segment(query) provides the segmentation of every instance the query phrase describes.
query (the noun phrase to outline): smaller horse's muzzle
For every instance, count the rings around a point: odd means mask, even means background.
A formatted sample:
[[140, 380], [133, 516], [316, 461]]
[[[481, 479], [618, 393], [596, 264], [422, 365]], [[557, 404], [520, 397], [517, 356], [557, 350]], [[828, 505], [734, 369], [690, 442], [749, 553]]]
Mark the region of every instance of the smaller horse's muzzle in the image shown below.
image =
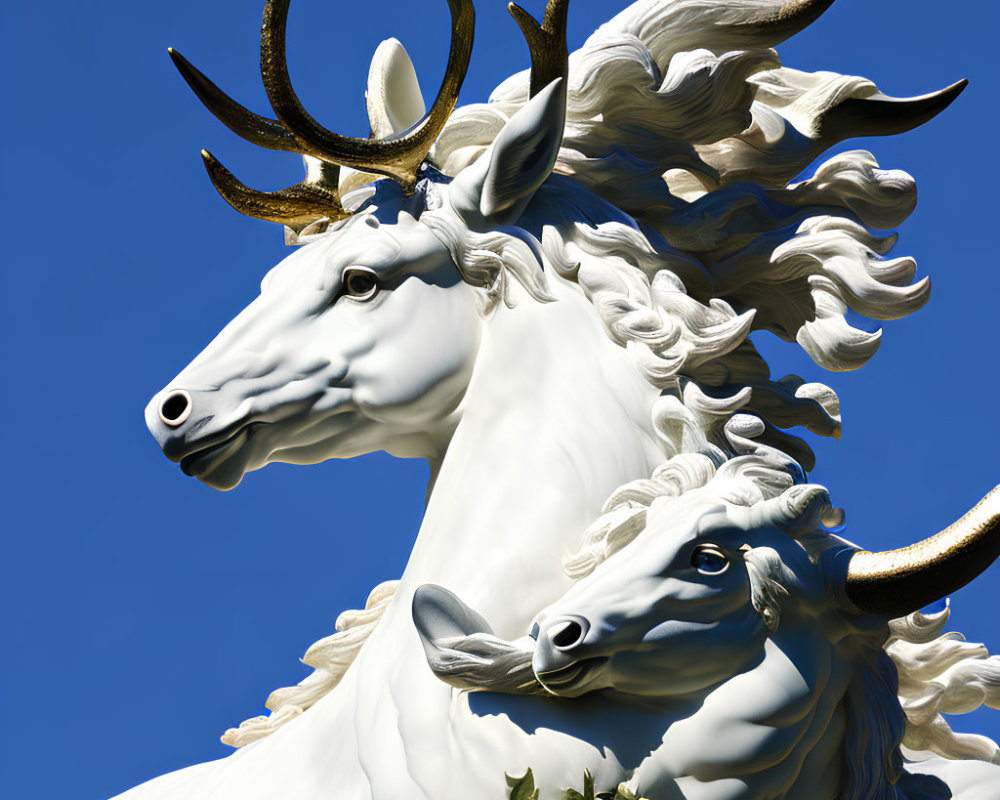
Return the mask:
[[583, 617], [574, 616], [558, 619], [547, 627], [545, 633], [555, 648], [562, 652], [570, 651], [582, 644], [590, 627], [590, 623]]
[[546, 691], [557, 696], [574, 697], [595, 689], [606, 688], [608, 684], [604, 681], [603, 674], [609, 662], [609, 656], [594, 652], [593, 641], [587, 641], [592, 628], [590, 621], [586, 618], [578, 615], [560, 615], [544, 622], [538, 631], [532, 661], [532, 669], [536, 678]]
[[575, 615], [565, 615], [548, 620], [537, 633], [533, 665], [536, 673], [554, 672], [562, 669], [578, 660], [581, 656], [577, 652], [584, 642], [591, 626], [586, 618]]

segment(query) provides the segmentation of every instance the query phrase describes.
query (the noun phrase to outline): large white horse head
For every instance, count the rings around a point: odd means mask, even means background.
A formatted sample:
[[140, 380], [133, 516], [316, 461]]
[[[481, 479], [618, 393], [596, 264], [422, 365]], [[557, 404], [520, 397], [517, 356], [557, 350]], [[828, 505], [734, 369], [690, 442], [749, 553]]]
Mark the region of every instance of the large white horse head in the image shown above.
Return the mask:
[[463, 281], [447, 250], [430, 231], [402, 209], [386, 224], [384, 207], [375, 212], [358, 214], [278, 264], [263, 281], [260, 296], [235, 318], [201, 354], [149, 403], [146, 420], [169, 458], [180, 461], [183, 470], [223, 490], [237, 484], [245, 472], [273, 461], [309, 463], [384, 449], [404, 455], [431, 453], [462, 397], [474, 362], [480, 322], [473, 288]]
[[[510, 275], [520, 280], [536, 299], [548, 299], [537, 257], [528, 241], [489, 231], [519, 217], [551, 170], [559, 147], [565, 110], [565, 86], [558, 76], [512, 117], [487, 154], [452, 180], [423, 164], [420, 147], [402, 183], [384, 179], [340, 196], [336, 186], [327, 185], [338, 169], [307, 155], [314, 176], [298, 186], [271, 195], [246, 189], [207, 153], [206, 164], [219, 189], [237, 209], [320, 231], [297, 239], [308, 243], [271, 270], [262, 283], [260, 296], [232, 321], [198, 357], [149, 402], [146, 422], [168, 457], [179, 462], [184, 471], [221, 490], [235, 487], [246, 472], [276, 461], [304, 464], [383, 450], [402, 456], [432, 456], [444, 449], [475, 363], [482, 318]], [[441, 108], [453, 102], [462, 67], [450, 64], [440, 100], [422, 120], [422, 103], [409, 60], [397, 42], [386, 42], [373, 61], [369, 100], [373, 129], [441, 124]], [[215, 97], [218, 91], [176, 52], [174, 60], [202, 97]], [[365, 166], [399, 175], [393, 152], [368, 154]], [[246, 135], [255, 118], [242, 111], [235, 118], [220, 113], [225, 122]], [[467, 23], [468, 2], [451, 3], [456, 30]], [[286, 130], [265, 143], [290, 147]], [[287, 2], [268, 4], [269, 15], [287, 12]], [[419, 106], [418, 120], [408, 117]]]

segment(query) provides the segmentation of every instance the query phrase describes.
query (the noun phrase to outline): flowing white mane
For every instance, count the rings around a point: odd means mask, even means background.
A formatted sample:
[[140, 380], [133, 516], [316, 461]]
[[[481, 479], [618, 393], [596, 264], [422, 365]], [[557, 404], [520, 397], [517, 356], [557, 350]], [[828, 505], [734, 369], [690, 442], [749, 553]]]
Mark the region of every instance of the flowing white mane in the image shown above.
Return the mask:
[[[467, 281], [484, 289], [486, 312], [508, 293], [504, 285], [513, 278], [537, 301], [549, 300], [546, 274], [575, 282], [583, 289], [613, 339], [660, 394], [651, 412], [666, 463], [650, 480], [624, 486], [611, 500], [566, 569], [577, 578], [629, 541], [642, 526], [644, 498], [683, 491], [739, 470], [746, 502], [778, 495], [815, 462], [808, 444], [783, 430], [797, 425], [824, 437], [840, 435], [840, 403], [831, 388], [790, 375], [776, 380], [748, 337], [762, 329], [799, 344], [819, 366], [833, 370], [857, 369], [876, 352], [881, 336], [851, 325], [851, 313], [877, 320], [897, 319], [919, 308], [929, 297], [928, 279], [912, 283], [916, 264], [909, 258], [885, 259], [897, 237], [880, 233], [901, 223], [916, 206], [915, 182], [904, 172], [882, 169], [867, 151], [843, 152], [818, 165], [810, 177], [791, 183], [816, 157], [843, 138], [878, 132], [842, 112], [845, 101], [873, 96], [877, 89], [866, 79], [827, 72], [809, 74], [782, 67], [776, 53], [739, 25], [742, 11], [761, 2], [704, 0], [641, 1], [605, 24], [570, 59], [566, 126], [556, 168], [516, 227], [477, 234], [441, 201], [434, 181], [421, 182], [418, 218], [446, 244]], [[316, 670], [297, 686], [279, 689], [266, 700], [271, 716], [254, 718], [226, 732], [222, 741], [238, 747], [258, 739], [304, 711], [337, 685], [387, 606], [394, 584], [382, 584], [373, 591], [363, 611], [342, 614], [335, 634], [312, 645], [302, 660]], [[429, 156], [445, 176], [454, 176], [486, 152], [507, 121], [529, 99], [527, 71], [505, 80], [487, 102], [455, 110]], [[749, 413], [764, 423], [752, 442], [742, 437], [733, 415]], [[906, 729], [922, 741], [940, 742], [937, 718]], [[372, 176], [345, 169], [340, 186], [346, 192], [372, 180]], [[763, 446], [772, 462], [758, 473], [756, 464]]]
[[[879, 336], [850, 326], [844, 316], [847, 309], [878, 320], [906, 316], [927, 301], [929, 287], [926, 279], [907, 287], [915, 268], [911, 259], [881, 260], [896, 240], [869, 232], [897, 227], [916, 206], [916, 190], [912, 178], [903, 172], [880, 170], [872, 154], [853, 150], [822, 163], [810, 179], [790, 184], [811, 161], [843, 138], [877, 132], [862, 120], [842, 120], [844, 103], [877, 94], [874, 84], [862, 78], [826, 72], [809, 74], [782, 67], [773, 49], [753, 49], [753, 36], [735, 37], [732, 22], [748, 4], [691, 0], [680, 3], [637, 3], [599, 29], [570, 59], [566, 128], [556, 170], [567, 173], [638, 222], [644, 235], [619, 244], [632, 259], [655, 250], [659, 263], [653, 268], [675, 271], [693, 297], [727, 297], [737, 308], [755, 310], [754, 329], [765, 329], [799, 343], [819, 365], [832, 369], [852, 369], [863, 365], [877, 349]], [[447, 174], [456, 174], [486, 150], [508, 118], [527, 101], [527, 72], [504, 81], [486, 104], [458, 108], [441, 135], [431, 156]]]

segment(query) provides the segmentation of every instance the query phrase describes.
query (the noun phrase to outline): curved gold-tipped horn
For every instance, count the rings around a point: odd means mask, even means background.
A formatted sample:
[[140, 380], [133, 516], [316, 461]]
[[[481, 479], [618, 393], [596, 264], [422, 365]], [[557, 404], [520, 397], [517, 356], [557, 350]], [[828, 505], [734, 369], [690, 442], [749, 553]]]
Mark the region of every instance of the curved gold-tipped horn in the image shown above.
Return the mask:
[[567, 13], [569, 0], [549, 0], [541, 25], [524, 9], [512, 2], [508, 6], [509, 11], [519, 26], [528, 44], [531, 56], [530, 96], [533, 97], [555, 79], [568, 77], [568, 50], [566, 38]]
[[974, 579], [1000, 555], [1000, 485], [959, 520], [940, 533], [909, 547], [898, 550], [874, 553], [863, 551], [854, 553], [849, 564], [845, 589], [848, 599], [861, 610], [891, 618], [904, 615], [945, 597]]
[[212, 183], [227, 202], [240, 213], [260, 219], [281, 223], [297, 231], [314, 221], [326, 217], [335, 220], [348, 216], [335, 189], [337, 166], [325, 175], [334, 188], [329, 188], [317, 182], [303, 182], [276, 192], [264, 192], [251, 189], [243, 184], [210, 153], [202, 149], [202, 156]]
[[182, 55], [172, 48], [168, 48], [168, 52], [174, 64], [186, 82], [209, 111], [227, 127], [235, 133], [250, 142], [266, 148], [285, 151], [300, 152], [301, 147], [294, 137], [280, 122], [266, 118], [249, 110], [231, 98], [225, 93]]
[[865, 136], [892, 135], [906, 132], [927, 122], [949, 106], [962, 92], [968, 84], [968, 80], [963, 79], [937, 92], [910, 98], [894, 98], [878, 93], [866, 98], [854, 98], [846, 100], [825, 113], [820, 120], [818, 133], [820, 137], [843, 139]]
[[452, 22], [451, 48], [441, 87], [432, 107], [416, 125], [405, 133], [382, 140], [362, 139], [337, 135], [319, 125], [304, 109], [291, 86], [285, 55], [285, 32], [289, 0], [267, 0], [262, 26], [261, 67], [266, 92], [277, 117], [297, 140], [302, 151], [322, 160], [390, 176], [408, 188], [416, 182], [416, 172], [453, 110], [471, 58], [475, 14], [471, 0], [448, 0]]
[[834, 0], [789, 0], [777, 8], [738, 23], [738, 27], [753, 35], [763, 34], [771, 37], [771, 44], [777, 44], [808, 26], [833, 4]]

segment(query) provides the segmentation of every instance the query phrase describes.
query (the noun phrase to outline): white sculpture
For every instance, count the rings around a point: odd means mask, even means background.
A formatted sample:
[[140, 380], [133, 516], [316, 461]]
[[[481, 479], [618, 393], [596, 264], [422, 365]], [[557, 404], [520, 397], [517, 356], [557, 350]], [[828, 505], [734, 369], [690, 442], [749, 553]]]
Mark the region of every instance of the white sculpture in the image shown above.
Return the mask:
[[[926, 302], [929, 289], [910, 258], [883, 259], [896, 240], [871, 233], [899, 225], [916, 203], [913, 180], [858, 150], [830, 158], [805, 182], [787, 183], [828, 147], [851, 136], [902, 132], [930, 118], [957, 96], [963, 84], [912, 101], [886, 98], [866, 79], [783, 68], [771, 47], [814, 20], [831, 0], [644, 0], [620, 13], [566, 60], [564, 1], [552, 0], [541, 26], [514, 7], [532, 50], [532, 69], [504, 81], [487, 104], [452, 110], [469, 56], [473, 15], [470, 0], [450, 0], [454, 38], [443, 88], [427, 115], [410, 61], [398, 42], [384, 42], [373, 60], [367, 96], [373, 139], [351, 140], [322, 129], [297, 102], [283, 63], [286, 0], [268, 0], [262, 49], [263, 78], [277, 121], [239, 107], [175, 52], [172, 56], [191, 86], [223, 122], [256, 144], [305, 154], [307, 180], [279, 193], [255, 193], [204, 153], [211, 179], [237, 210], [286, 224], [289, 241], [304, 245], [265, 277], [260, 296], [148, 405], [147, 420], [167, 456], [210, 485], [226, 490], [269, 461], [311, 463], [379, 450], [430, 460], [433, 475], [426, 513], [402, 580], [376, 587], [365, 610], [346, 615], [339, 633], [309, 648], [310, 678], [269, 697], [271, 713], [225, 734], [236, 754], [159, 778], [122, 795], [129, 798], [503, 798], [510, 790], [504, 776], [530, 773], [543, 798], [559, 797], [589, 772], [597, 791], [650, 791], [650, 798], [892, 796], [884, 773], [849, 777], [838, 747], [802, 749], [810, 783], [770, 775], [761, 783], [664, 767], [656, 757], [669, 738], [669, 717], [610, 690], [562, 700], [534, 690], [523, 638], [539, 611], [581, 590], [563, 569], [562, 558], [601, 513], [606, 498], [663, 468], [695, 471], [675, 484], [696, 494], [676, 502], [698, 508], [708, 483], [752, 449], [766, 464], [742, 474], [745, 531], [757, 532], [756, 504], [772, 503], [813, 465], [808, 445], [779, 429], [800, 425], [822, 436], [839, 432], [839, 406], [833, 390], [791, 376], [775, 381], [747, 335], [764, 328], [800, 345], [821, 367], [860, 368], [878, 347], [879, 337], [849, 326], [847, 309], [875, 319], [903, 317]], [[472, 693], [452, 687], [431, 670], [410, 612], [415, 594], [425, 583], [443, 586], [493, 625], [491, 644], [511, 657], [517, 680]], [[900, 585], [935, 568], [925, 601], [952, 591], [991, 559], [997, 546], [981, 534], [905, 561]], [[575, 577], [637, 534], [645, 522], [618, 509], [625, 519], [600, 532], [571, 571]], [[1000, 769], [979, 760], [955, 776], [930, 755], [919, 769], [938, 771], [968, 798], [987, 797]], [[855, 560], [858, 597], [877, 604], [886, 567], [879, 554]], [[895, 607], [862, 616], [851, 620], [886, 641]], [[785, 633], [750, 612], [757, 651]], [[733, 723], [731, 747], [752, 756], [754, 735]], [[416, 604], [422, 631], [435, 634], [433, 603]], [[912, 612], [917, 595], [893, 590], [891, 596]], [[720, 669], [709, 660], [689, 666], [698, 675]], [[942, 751], [941, 736], [928, 736], [919, 748]], [[907, 778], [895, 797], [921, 796]], [[804, 613], [781, 606], [770, 612], [794, 620]], [[692, 533], [670, 519], [667, 537]], [[883, 741], [892, 756], [901, 723]], [[444, 602], [443, 623], [463, 614]]]
[[[1000, 788], [1000, 747], [986, 737], [955, 734], [941, 714], [967, 713], [983, 704], [1000, 708], [1000, 658], [990, 657], [982, 646], [941, 635], [948, 610], [928, 617], [916, 612], [890, 624], [857, 612], [843, 579], [853, 548], [824, 526], [841, 521], [823, 487], [801, 483], [801, 471], [782, 452], [752, 444], [764, 428], [758, 417], [734, 417], [726, 429], [736, 456], [718, 467], [704, 454], [675, 455], [650, 478], [622, 487], [586, 536], [582, 550], [567, 560], [568, 571], [582, 577], [564, 596], [538, 614], [527, 635], [511, 643], [495, 638], [484, 620], [441, 587], [421, 586], [414, 595], [414, 617], [433, 671], [455, 688], [575, 698], [594, 692], [640, 707], [660, 719], [649, 750], [620, 792], [645, 797], [705, 796], [728, 782], [740, 782], [740, 797], [796, 796], [807, 791], [818, 797], [884, 796], [896, 786], [900, 797], [950, 797], [946, 786], [927, 776], [944, 770], [956, 796], [995, 797]], [[999, 490], [990, 499], [989, 517], [1000, 513]], [[904, 771], [899, 744], [911, 762]]]

